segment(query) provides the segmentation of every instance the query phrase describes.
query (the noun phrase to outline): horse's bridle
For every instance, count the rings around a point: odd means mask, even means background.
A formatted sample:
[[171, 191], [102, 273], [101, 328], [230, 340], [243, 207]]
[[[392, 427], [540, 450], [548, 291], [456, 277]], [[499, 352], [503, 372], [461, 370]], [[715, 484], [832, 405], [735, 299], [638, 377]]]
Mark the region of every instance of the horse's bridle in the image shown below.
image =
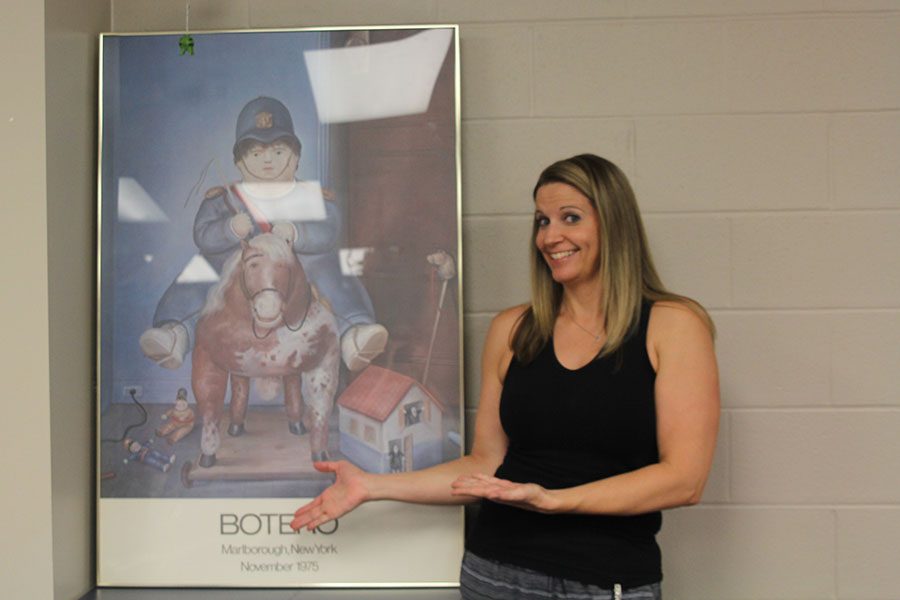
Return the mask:
[[[289, 274], [288, 289], [284, 296], [278, 288], [270, 287], [265, 287], [253, 292], [247, 286], [244, 268], [244, 263], [258, 256], [263, 256], [263, 253], [257, 253], [241, 259], [240, 285], [242, 293], [251, 306], [251, 310], [253, 310], [253, 303], [256, 297], [261, 294], [268, 291], [275, 292], [281, 298], [284, 305], [286, 305], [293, 292], [294, 284], [294, 274], [292, 270]], [[298, 331], [302, 328], [306, 321], [313, 298], [313, 294], [311, 285], [307, 279], [307, 301], [305, 310], [302, 319], [296, 327], [291, 327], [282, 314], [282, 321], [285, 327], [290, 331], [294, 332]], [[258, 339], [264, 339], [272, 332], [271, 328], [266, 334], [261, 336], [257, 333], [255, 320], [251, 318], [251, 323], [254, 336]]]

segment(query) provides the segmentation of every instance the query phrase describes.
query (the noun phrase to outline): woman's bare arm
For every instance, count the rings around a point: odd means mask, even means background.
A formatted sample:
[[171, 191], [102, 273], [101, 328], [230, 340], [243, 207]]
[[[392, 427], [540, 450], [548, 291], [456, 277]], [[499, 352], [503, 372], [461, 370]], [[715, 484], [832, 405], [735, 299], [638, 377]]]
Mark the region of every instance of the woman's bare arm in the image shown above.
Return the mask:
[[316, 498], [296, 511], [291, 527], [313, 529], [319, 525], [349, 512], [364, 502], [376, 500], [392, 500], [428, 504], [460, 504], [473, 501], [477, 498], [452, 493], [451, 483], [462, 475], [492, 475], [502, 461], [507, 447], [507, 439], [500, 423], [499, 402], [503, 378], [511, 358], [509, 342], [511, 332], [524, 307], [515, 307], [502, 312], [493, 319], [486, 338], [482, 358], [482, 378], [473, 445], [471, 453], [458, 459], [418, 471], [388, 474], [369, 474], [345, 461], [316, 463], [315, 467], [322, 472], [335, 472], [336, 482]]

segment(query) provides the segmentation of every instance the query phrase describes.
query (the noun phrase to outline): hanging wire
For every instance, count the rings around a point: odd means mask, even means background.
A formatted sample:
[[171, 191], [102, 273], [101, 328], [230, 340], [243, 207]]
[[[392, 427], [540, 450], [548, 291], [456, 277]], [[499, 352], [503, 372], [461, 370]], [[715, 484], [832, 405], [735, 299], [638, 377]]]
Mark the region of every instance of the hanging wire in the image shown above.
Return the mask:
[[193, 56], [194, 54], [194, 40], [190, 33], [189, 23], [190, 17], [190, 1], [186, 0], [185, 21], [185, 33], [179, 38], [179, 55], [183, 55], [187, 54]]

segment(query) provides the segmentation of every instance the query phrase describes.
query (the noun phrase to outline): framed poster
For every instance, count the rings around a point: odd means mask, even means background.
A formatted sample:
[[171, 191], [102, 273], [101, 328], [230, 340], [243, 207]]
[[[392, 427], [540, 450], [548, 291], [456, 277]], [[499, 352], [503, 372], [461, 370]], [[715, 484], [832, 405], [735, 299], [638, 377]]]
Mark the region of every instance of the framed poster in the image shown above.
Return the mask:
[[107, 586], [302, 587], [329, 586], [453, 586], [457, 581], [463, 538], [461, 508], [374, 503], [310, 532], [293, 533], [288, 526], [295, 509], [330, 485], [331, 477], [314, 469], [314, 460], [347, 460], [372, 473], [417, 470], [459, 457], [462, 451], [459, 109], [458, 33], [456, 26], [284, 30], [101, 36], [98, 256], [98, 584]]

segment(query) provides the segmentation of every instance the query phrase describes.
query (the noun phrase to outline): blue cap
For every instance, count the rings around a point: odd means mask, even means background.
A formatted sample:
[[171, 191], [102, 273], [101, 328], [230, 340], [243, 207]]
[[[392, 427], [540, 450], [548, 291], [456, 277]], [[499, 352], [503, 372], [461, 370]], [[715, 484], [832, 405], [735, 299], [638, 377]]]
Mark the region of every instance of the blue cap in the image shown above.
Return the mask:
[[284, 104], [274, 98], [261, 96], [247, 103], [241, 111], [237, 120], [236, 129], [235, 154], [239, 144], [247, 139], [252, 140], [265, 144], [269, 144], [280, 138], [292, 138], [300, 145], [299, 139], [295, 135], [291, 116]]

